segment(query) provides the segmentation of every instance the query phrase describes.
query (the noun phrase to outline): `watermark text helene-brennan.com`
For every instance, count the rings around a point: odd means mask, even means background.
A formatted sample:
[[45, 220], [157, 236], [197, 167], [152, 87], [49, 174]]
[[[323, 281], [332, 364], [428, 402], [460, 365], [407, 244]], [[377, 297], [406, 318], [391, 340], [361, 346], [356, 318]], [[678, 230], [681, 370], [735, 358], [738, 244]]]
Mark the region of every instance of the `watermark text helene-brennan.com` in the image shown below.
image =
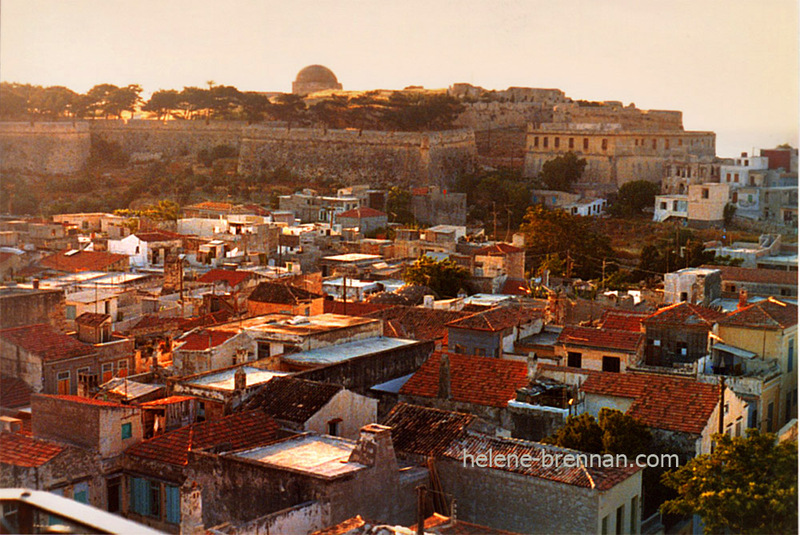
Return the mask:
[[571, 452], [561, 452], [540, 450], [537, 454], [495, 453], [490, 447], [487, 452], [478, 454], [462, 453], [463, 466], [469, 467], [507, 469], [526, 468], [538, 465], [544, 468], [554, 468], [563, 467], [567, 468], [583, 466], [590, 468], [611, 468], [626, 467], [653, 468], [677, 468], [680, 464], [678, 454], [642, 454], [631, 457], [621, 454], [595, 454]]

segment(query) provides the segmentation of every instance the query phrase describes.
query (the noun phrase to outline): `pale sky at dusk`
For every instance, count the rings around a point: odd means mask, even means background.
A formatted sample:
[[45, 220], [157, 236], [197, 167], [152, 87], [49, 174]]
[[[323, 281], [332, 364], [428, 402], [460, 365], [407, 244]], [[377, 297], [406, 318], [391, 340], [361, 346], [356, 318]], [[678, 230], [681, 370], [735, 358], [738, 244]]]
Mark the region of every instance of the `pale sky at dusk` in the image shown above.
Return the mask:
[[728, 156], [785, 142], [798, 144], [798, 0], [672, 0], [652, 1], [630, 0], [490, 1], [482, 0], [324, 1], [92, 0], [2, 0], [0, 19], [0, 78], [4, 81], [66, 86], [82, 93], [97, 83], [141, 84], [147, 96], [155, 90], [205, 84], [209, 80], [247, 90], [289, 92], [296, 73], [306, 65], [318, 63], [333, 69], [345, 89], [399, 89], [411, 84], [435, 88], [466, 81], [492, 90], [520, 86], [559, 88], [574, 99], [631, 101], [643, 109], [682, 109], [685, 129], [716, 131], [718, 156]]

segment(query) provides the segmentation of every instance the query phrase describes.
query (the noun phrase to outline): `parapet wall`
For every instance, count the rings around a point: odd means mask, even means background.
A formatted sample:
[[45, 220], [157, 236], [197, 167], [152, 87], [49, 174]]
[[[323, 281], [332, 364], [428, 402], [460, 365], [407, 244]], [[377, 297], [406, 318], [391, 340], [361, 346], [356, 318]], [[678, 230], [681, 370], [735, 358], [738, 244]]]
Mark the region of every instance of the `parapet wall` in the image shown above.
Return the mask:
[[146, 120], [121, 121], [113, 120], [97, 120], [89, 122], [93, 142], [99, 139], [116, 143], [129, 155], [140, 153], [161, 153], [166, 156], [179, 155], [193, 155], [204, 149], [209, 150], [218, 145], [227, 145], [238, 149], [245, 122], [225, 121], [216, 121], [206, 124], [202, 121], [170, 121], [166, 122]]
[[86, 163], [90, 150], [90, 133], [88, 124], [84, 122], [64, 123], [49, 123], [1, 122], [0, 127], [0, 169], [7, 171], [13, 170], [49, 174], [69, 174], [79, 171]]
[[311, 129], [307, 128], [289, 129], [257, 125], [245, 128], [240, 147], [239, 174], [257, 174], [281, 168], [289, 169], [305, 178], [330, 178], [348, 184], [369, 183], [375, 185], [391, 185], [433, 182], [445, 183], [460, 172], [470, 171], [476, 150], [474, 133], [468, 129], [426, 133]]

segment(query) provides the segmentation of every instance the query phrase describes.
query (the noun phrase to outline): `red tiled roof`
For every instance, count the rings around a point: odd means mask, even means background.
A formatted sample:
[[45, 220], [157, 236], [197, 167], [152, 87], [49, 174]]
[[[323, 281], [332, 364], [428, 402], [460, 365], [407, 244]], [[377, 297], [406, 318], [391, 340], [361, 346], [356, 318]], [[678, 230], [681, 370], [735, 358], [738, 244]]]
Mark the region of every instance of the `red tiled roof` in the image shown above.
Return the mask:
[[293, 286], [286, 283], [274, 282], [261, 282], [252, 292], [248, 297], [248, 301], [293, 305], [297, 305], [311, 300], [320, 299], [324, 297], [323, 295], [310, 292], [302, 288]]
[[486, 256], [505, 255], [511, 253], [521, 253], [525, 251], [507, 243], [498, 243], [484, 247], [474, 252], [475, 256]]
[[245, 271], [232, 270], [216, 269], [212, 269], [199, 278], [197, 282], [206, 283], [212, 283], [220, 281], [226, 282], [229, 286], [234, 287], [249, 279], [252, 275], [252, 273]]
[[190, 400], [196, 399], [195, 397], [191, 396], [175, 395], [139, 404], [142, 407], [149, 407], [160, 406], [179, 403], [184, 402]]
[[543, 316], [543, 310], [517, 306], [498, 306], [487, 311], [473, 314], [461, 319], [449, 322], [446, 327], [495, 332], [504, 330], [515, 326], [521, 323], [526, 323], [532, 320]]
[[170, 464], [181, 466], [188, 464], [188, 451], [209, 448], [225, 444], [231, 450], [262, 446], [278, 439], [278, 426], [271, 417], [260, 411], [252, 411], [243, 413], [237, 413], [220, 419], [193, 424], [158, 436], [133, 446], [126, 451], [127, 455], [159, 461]]
[[365, 218], [386, 217], [387, 214], [378, 210], [369, 207], [363, 206], [358, 208], [346, 211], [338, 214], [337, 218], [350, 218], [361, 219]]
[[88, 405], [119, 408], [130, 408], [130, 406], [119, 403], [106, 401], [102, 400], [70, 395], [54, 395], [36, 394], [37, 397], [42, 397], [54, 399], [58, 399], [64, 401]]
[[596, 348], [614, 350], [632, 353], [635, 353], [642, 342], [645, 333], [639, 332], [575, 326], [565, 326], [557, 339], [557, 343], [566, 345]]
[[56, 331], [48, 324], [37, 324], [0, 330], [0, 338], [31, 353], [47, 361], [65, 359], [94, 353], [94, 346], [79, 341], [71, 337]]
[[[508, 401], [515, 398], [516, 390], [528, 384], [526, 362], [506, 360], [495, 358], [449, 354], [451, 385], [451, 400], [488, 406], [503, 407], [507, 406]], [[399, 392], [403, 395], [437, 398], [439, 389], [440, 365], [442, 353], [436, 351], [403, 386]]]
[[729, 326], [750, 327], [772, 329], [784, 329], [796, 325], [798, 321], [798, 305], [787, 303], [771, 297], [733, 312], [726, 317], [718, 321], [720, 326]]
[[660, 309], [643, 320], [645, 324], [677, 324], [683, 326], [690, 326], [694, 325], [709, 328], [715, 323], [725, 316], [725, 314], [702, 306], [693, 304], [686, 302], [681, 302]]
[[[464, 454], [474, 456], [490, 454], [496, 459], [499, 454], [514, 455], [520, 460], [525, 454], [535, 461], [526, 464], [509, 462], [501, 465], [493, 463], [489, 469], [501, 470], [544, 479], [575, 486], [601, 490], [609, 490], [641, 469], [633, 463], [629, 466], [598, 467], [591, 463], [585, 464], [578, 451], [516, 439], [469, 433], [466, 437], [454, 441], [443, 455], [461, 463], [465, 461]], [[579, 466], [573, 466], [573, 463], [541, 463], [542, 452], [552, 455], [556, 453], [573, 454]]]
[[89, 326], [93, 327], [97, 327], [101, 325], [106, 322], [111, 320], [111, 316], [109, 314], [93, 313], [87, 312], [82, 314], [75, 319], [76, 324]]
[[274, 378], [258, 389], [243, 405], [243, 410], [260, 410], [279, 420], [302, 423], [308, 420], [329, 403], [334, 396], [343, 390], [343, 386], [328, 383], [324, 383], [286, 376]]
[[10, 465], [24, 467], [37, 467], [46, 463], [55, 457], [63, 451], [65, 447], [45, 440], [33, 438], [24, 434], [8, 432], [2, 432], [0, 435], [0, 463]]
[[391, 428], [392, 441], [395, 451], [425, 455], [439, 455], [449, 446], [452, 441], [462, 436], [475, 418], [475, 415], [448, 411], [403, 403], [399, 403], [391, 410], [383, 424]]
[[32, 389], [29, 385], [22, 380], [8, 375], [0, 374], [0, 407], [9, 408], [21, 407], [30, 405], [30, 400]]
[[718, 386], [687, 379], [646, 374], [596, 372], [587, 375], [587, 379], [580, 388], [583, 392], [597, 395], [628, 398], [634, 401], [626, 413], [649, 427], [694, 434], [701, 434], [706, 427], [719, 400]]
[[203, 330], [189, 333], [177, 341], [180, 345], [174, 349], [186, 351], [195, 351], [206, 350], [220, 345], [237, 334], [238, 332], [218, 330]]
[[183, 238], [183, 235], [177, 233], [161, 230], [151, 230], [153, 231], [139, 232], [135, 233], [135, 236], [140, 240], [144, 242], [160, 242], [177, 240]]
[[403, 337], [418, 340], [447, 340], [447, 323], [472, 315], [469, 313], [398, 305], [376, 312], [365, 314], [365, 317], [381, 319], [390, 324], [390, 328], [403, 333]]
[[620, 330], [638, 332], [642, 332], [642, 321], [649, 315], [645, 313], [619, 310], [606, 310], [601, 320], [601, 324], [604, 329]]
[[41, 266], [58, 271], [77, 273], [87, 271], [103, 271], [108, 269], [121, 262], [128, 262], [128, 256], [121, 254], [111, 253], [103, 251], [82, 251], [66, 256], [67, 250], [44, 258], [39, 262]]
[[723, 281], [747, 282], [756, 283], [786, 285], [798, 285], [798, 273], [795, 271], [788, 271], [767, 269], [747, 268], [728, 266], [703, 265], [702, 268], [719, 270]]

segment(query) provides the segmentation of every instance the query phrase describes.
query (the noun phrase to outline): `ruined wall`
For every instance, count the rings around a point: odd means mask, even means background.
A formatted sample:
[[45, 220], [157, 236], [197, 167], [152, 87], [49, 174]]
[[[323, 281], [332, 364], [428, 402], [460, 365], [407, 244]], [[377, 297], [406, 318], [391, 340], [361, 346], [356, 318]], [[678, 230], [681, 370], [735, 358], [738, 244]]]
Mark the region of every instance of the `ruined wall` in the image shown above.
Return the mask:
[[0, 295], [0, 329], [43, 323], [48, 323], [59, 332], [64, 332], [66, 327], [65, 313], [64, 309], [65, 299], [64, 293], [59, 290], [31, 290], [10, 288]]
[[4, 171], [14, 170], [50, 174], [67, 174], [77, 172], [85, 165], [90, 149], [90, 136], [88, 124], [84, 122], [44, 123], [0, 122], [0, 169]]
[[238, 172], [245, 175], [256, 174], [282, 168], [288, 169], [305, 178], [329, 178], [352, 184], [369, 183], [375, 186], [422, 183], [445, 183], [459, 173], [471, 170], [476, 149], [474, 134], [471, 130], [460, 130], [422, 133], [308, 129], [288, 129], [257, 125], [245, 128], [242, 137]]

